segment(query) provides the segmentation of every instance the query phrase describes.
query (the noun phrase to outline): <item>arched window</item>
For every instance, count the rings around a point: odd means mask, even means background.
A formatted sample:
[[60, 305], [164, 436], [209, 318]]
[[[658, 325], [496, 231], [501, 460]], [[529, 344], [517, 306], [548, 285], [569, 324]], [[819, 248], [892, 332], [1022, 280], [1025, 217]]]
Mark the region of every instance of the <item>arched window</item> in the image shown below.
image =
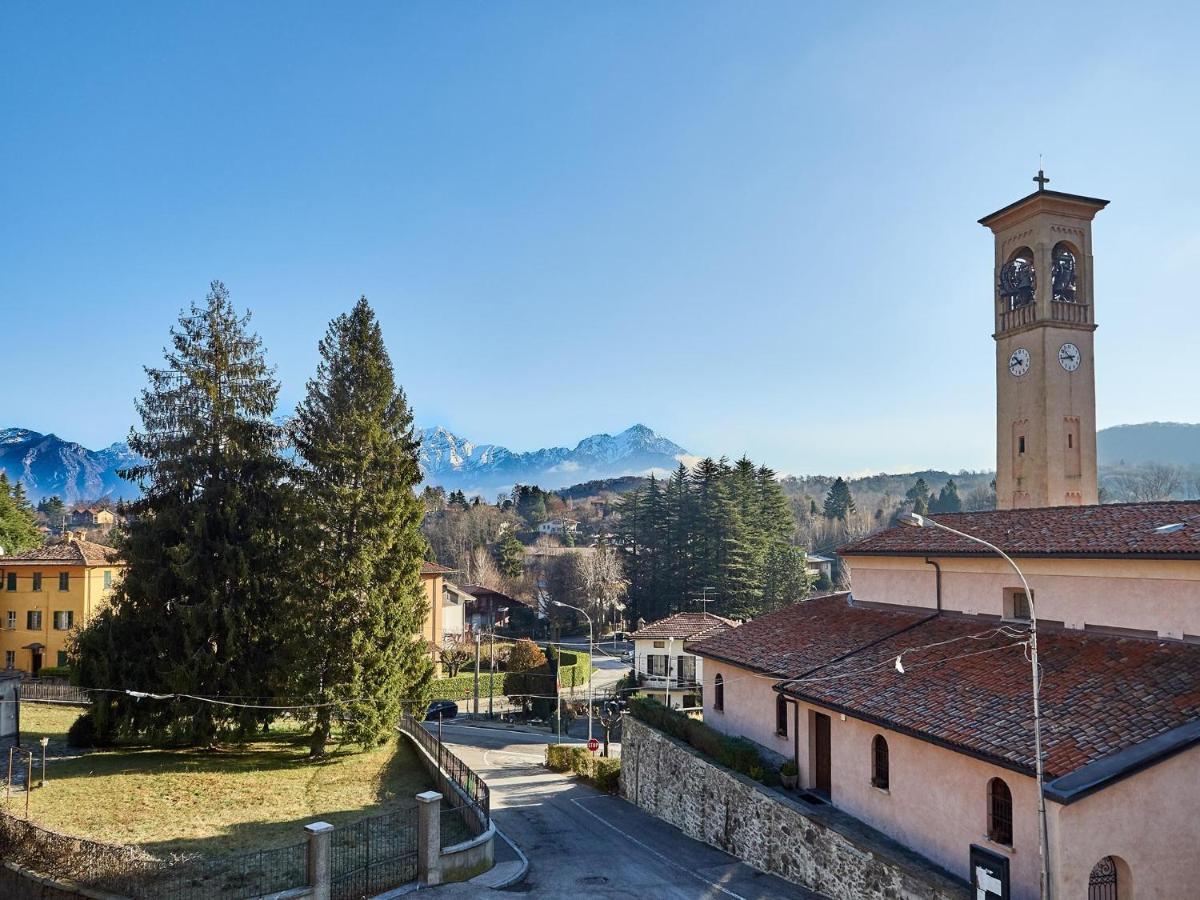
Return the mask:
[[1011, 846], [1013, 842], [1012, 825], [1012, 799], [1010, 790], [1005, 782], [999, 778], [992, 778], [988, 785], [988, 838], [997, 843]]
[[871, 783], [877, 788], [885, 790], [889, 789], [889, 755], [887, 742], [882, 735], [875, 735], [872, 744], [872, 772]]
[[785, 698], [782, 694], [776, 694], [776, 734], [780, 736], [786, 736], [788, 733], [788, 704]]
[[1128, 874], [1128, 868], [1121, 859], [1111, 856], [1106, 856], [1097, 862], [1091, 871], [1088, 884], [1088, 900], [1120, 900], [1120, 889], [1124, 887], [1127, 895], [1130, 889]]
[[1065, 242], [1060, 242], [1054, 248], [1052, 254], [1052, 297], [1053, 301], [1075, 303], [1077, 298], [1076, 289], [1077, 264], [1076, 256], [1071, 246]]
[[716, 674], [714, 680], [714, 689], [713, 708], [717, 711], [723, 711], [724, 707], [724, 682], [721, 674]]
[[1001, 269], [999, 279], [999, 293], [1009, 311], [1035, 303], [1036, 277], [1032, 251], [1026, 247], [1022, 247], [1013, 253], [1009, 260]]

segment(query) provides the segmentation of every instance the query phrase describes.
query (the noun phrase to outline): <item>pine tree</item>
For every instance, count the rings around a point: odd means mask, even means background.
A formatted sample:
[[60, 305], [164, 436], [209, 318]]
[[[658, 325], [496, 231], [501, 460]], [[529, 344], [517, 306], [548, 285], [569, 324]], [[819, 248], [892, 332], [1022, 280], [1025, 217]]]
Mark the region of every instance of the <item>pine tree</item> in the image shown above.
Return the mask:
[[37, 521], [33, 510], [26, 498], [23, 486], [19, 481], [14, 485], [10, 484], [6, 472], [0, 471], [0, 553], [14, 553], [34, 547], [41, 543], [41, 535], [37, 528]]
[[[79, 637], [76, 647], [84, 686], [184, 693], [210, 697], [267, 698], [281, 630], [288, 627], [279, 607], [286, 586], [284, 545], [287, 516], [286, 468], [277, 452], [281, 431], [272, 421], [278, 389], [257, 336], [248, 331], [249, 315], [238, 315], [223, 284], [214, 281], [205, 302], [182, 314], [161, 368], [146, 368], [149, 381], [136, 405], [144, 425], [130, 435], [129, 446], [146, 460], [123, 474], [140, 484], [143, 496], [134, 503], [128, 532], [118, 540], [127, 569], [111, 603]], [[199, 702], [141, 702], [106, 693], [94, 702], [97, 726], [106, 736], [116, 729], [157, 739], [182, 739], [195, 745], [210, 746], [224, 733], [240, 739], [271, 716], [265, 711]]]
[[957, 490], [957, 486], [951, 478], [941, 490], [938, 496], [936, 513], [955, 513], [962, 511], [962, 502]]
[[364, 296], [350, 312], [334, 319], [319, 346], [321, 361], [293, 420], [291, 434], [299, 462], [301, 575], [288, 615], [289, 640], [284, 684], [290, 693], [323, 705], [311, 712], [310, 756], [323, 756], [336, 716], [346, 739], [370, 748], [390, 738], [403, 710], [422, 710], [433, 667], [419, 636], [429, 608], [420, 572], [427, 546], [420, 529], [423, 507], [414, 490], [421, 480], [412, 416], [402, 389], [397, 387], [379, 324]]
[[832, 485], [824, 502], [824, 517], [831, 519], [846, 520], [850, 514], [856, 512], [856, 506], [848, 485], [843, 478], [838, 476]]
[[923, 515], [929, 512], [930, 491], [923, 477], [919, 477], [917, 481], [909, 489], [905, 495], [906, 500], [912, 504], [913, 512]]
[[525, 550], [522, 544], [512, 531], [508, 531], [498, 546], [496, 553], [498, 567], [504, 576], [511, 579], [519, 578], [524, 570], [524, 556]]

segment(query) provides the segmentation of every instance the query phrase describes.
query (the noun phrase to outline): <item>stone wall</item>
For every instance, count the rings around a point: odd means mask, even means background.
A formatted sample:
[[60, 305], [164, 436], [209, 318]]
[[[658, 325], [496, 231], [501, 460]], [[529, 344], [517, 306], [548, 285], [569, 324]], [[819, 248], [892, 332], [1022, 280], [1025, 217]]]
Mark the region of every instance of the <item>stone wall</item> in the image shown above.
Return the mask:
[[691, 748], [626, 715], [622, 747], [621, 796], [690, 836], [719, 848], [757, 868], [834, 898], [873, 900], [963, 900], [972, 896], [968, 886], [880, 833], [832, 808], [807, 805], [707, 760]]

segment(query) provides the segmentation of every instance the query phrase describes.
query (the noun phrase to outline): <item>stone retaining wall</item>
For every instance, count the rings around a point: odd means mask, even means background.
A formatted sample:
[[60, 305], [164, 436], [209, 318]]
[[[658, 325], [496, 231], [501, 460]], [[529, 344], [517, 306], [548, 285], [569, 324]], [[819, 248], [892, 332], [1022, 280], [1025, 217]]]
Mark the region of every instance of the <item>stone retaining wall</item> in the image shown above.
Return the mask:
[[620, 783], [622, 797], [677, 827], [691, 837], [722, 849], [757, 868], [834, 898], [876, 900], [966, 900], [972, 896], [968, 885], [877, 831], [834, 809], [811, 807], [712, 762], [691, 748], [629, 716], [625, 716]]

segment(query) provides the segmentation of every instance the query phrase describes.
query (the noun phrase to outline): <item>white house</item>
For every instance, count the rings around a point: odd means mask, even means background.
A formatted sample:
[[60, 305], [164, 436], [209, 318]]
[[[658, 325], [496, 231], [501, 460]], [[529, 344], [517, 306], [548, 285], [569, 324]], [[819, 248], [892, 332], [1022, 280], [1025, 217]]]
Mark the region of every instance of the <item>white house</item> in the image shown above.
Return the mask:
[[701, 686], [703, 682], [702, 659], [690, 652], [690, 646], [695, 642], [720, 635], [737, 626], [733, 621], [706, 613], [685, 612], [676, 614], [643, 627], [629, 636], [634, 644], [634, 666], [641, 692], [674, 708], [697, 708], [701, 706]]
[[445, 637], [462, 635], [465, 630], [465, 609], [467, 602], [473, 599], [471, 595], [453, 583], [446, 581], [443, 586], [442, 597], [442, 617], [443, 633]]
[[538, 531], [541, 535], [563, 536], [567, 534], [574, 534], [578, 532], [579, 524], [577, 521], [565, 519], [554, 519], [539, 524]]

